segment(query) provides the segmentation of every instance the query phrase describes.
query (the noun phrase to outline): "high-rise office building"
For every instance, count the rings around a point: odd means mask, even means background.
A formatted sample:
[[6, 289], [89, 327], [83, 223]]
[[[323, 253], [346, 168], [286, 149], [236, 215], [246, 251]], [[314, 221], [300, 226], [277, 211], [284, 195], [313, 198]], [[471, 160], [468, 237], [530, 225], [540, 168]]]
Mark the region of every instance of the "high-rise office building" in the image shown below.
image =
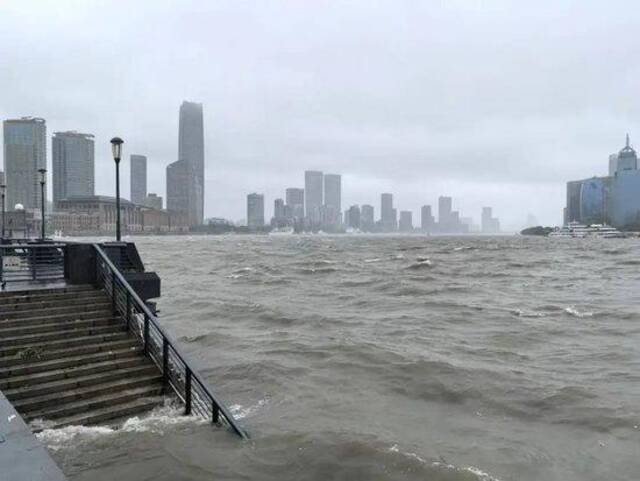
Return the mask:
[[25, 209], [32, 210], [40, 209], [41, 201], [41, 188], [39, 184], [39, 176], [38, 169], [47, 169], [46, 154], [46, 124], [44, 119], [38, 118], [26, 117], [19, 119], [5, 120], [3, 124], [4, 142], [4, 163], [7, 189], [6, 194], [6, 200], [7, 210], [12, 210], [16, 204], [21, 204]]
[[401, 211], [399, 221], [399, 230], [402, 232], [413, 232], [412, 215], [412, 211]]
[[313, 225], [318, 225], [320, 222], [321, 208], [323, 204], [323, 173], [318, 171], [305, 171], [305, 214], [309, 221]]
[[178, 158], [186, 163], [188, 187], [188, 206], [187, 211], [191, 225], [202, 225], [204, 218], [204, 148], [203, 115], [202, 104], [184, 101], [180, 107], [179, 120], [179, 147]]
[[336, 208], [339, 212], [341, 209], [341, 176], [336, 174], [326, 174], [324, 177], [324, 205], [327, 206]]
[[255, 229], [260, 228], [264, 226], [264, 195], [260, 194], [252, 193], [247, 196], [247, 224], [250, 229]]
[[304, 216], [304, 189], [298, 188], [286, 188], [286, 205], [290, 213], [291, 217], [298, 219], [302, 219]]
[[375, 226], [374, 211], [374, 207], [370, 205], [366, 204], [361, 206], [360, 226], [361, 230], [368, 232], [372, 232]]
[[498, 219], [493, 217], [491, 207], [482, 207], [481, 224], [481, 231], [484, 233], [498, 233], [500, 229], [499, 223]]
[[90, 134], [79, 133], [74, 131], [68, 132], [54, 132], [52, 139], [52, 188], [54, 208], [60, 200], [75, 197], [89, 197], [95, 195], [95, 155], [94, 136]]
[[450, 226], [452, 219], [452, 198], [447, 196], [440, 196], [438, 202], [438, 222], [443, 226]]
[[163, 208], [163, 197], [158, 195], [154, 193], [149, 193], [146, 197], [144, 204], [146, 206], [153, 209], [158, 210], [162, 210]]
[[166, 171], [166, 184], [167, 210], [186, 214], [189, 210], [189, 177], [190, 177], [188, 164], [183, 160], [179, 160], [168, 165]]
[[274, 200], [274, 217], [277, 219], [281, 219], [285, 217], [285, 204], [283, 199], [279, 198]]
[[130, 184], [131, 202], [137, 205], [144, 205], [147, 197], [147, 157], [142, 155], [136, 155], [134, 154], [130, 156]]
[[391, 232], [397, 230], [397, 221], [396, 212], [393, 206], [393, 195], [390, 193], [382, 193], [381, 196], [381, 227], [383, 232]]
[[422, 231], [430, 233], [433, 232], [434, 228], [435, 220], [432, 214], [431, 205], [424, 205], [421, 209], [421, 227]]
[[361, 216], [360, 207], [357, 205], [352, 205], [348, 210], [346, 214], [347, 227], [354, 229], [360, 229], [361, 223]]

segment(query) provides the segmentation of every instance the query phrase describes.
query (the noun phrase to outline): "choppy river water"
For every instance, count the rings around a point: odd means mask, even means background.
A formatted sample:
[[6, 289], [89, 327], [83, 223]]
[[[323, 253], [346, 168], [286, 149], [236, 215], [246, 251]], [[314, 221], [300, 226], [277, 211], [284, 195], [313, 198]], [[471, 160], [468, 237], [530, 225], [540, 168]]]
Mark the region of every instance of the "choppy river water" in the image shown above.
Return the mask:
[[631, 480], [640, 477], [640, 244], [637, 239], [583, 240], [510, 237], [264, 236], [135, 237], [148, 270], [156, 270], [162, 279], [161, 320], [199, 367], [204, 377], [250, 431], [253, 439], [244, 443], [225, 431], [180, 415], [178, 410], [167, 406], [146, 417], [131, 419], [117, 429], [72, 427], [39, 435], [72, 481], [257, 479], [262, 480], [440, 480], [444, 481], [511, 480]]

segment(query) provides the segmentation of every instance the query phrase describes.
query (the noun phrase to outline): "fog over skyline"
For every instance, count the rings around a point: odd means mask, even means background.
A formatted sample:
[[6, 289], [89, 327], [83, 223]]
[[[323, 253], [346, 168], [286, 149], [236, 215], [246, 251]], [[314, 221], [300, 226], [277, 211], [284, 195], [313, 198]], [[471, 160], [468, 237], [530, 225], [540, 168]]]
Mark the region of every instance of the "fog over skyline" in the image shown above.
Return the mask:
[[267, 217], [286, 187], [304, 187], [304, 169], [342, 174], [343, 210], [354, 204], [372, 204], [380, 215], [380, 192], [392, 192], [397, 210], [411, 210], [417, 226], [420, 206], [429, 203], [436, 212], [438, 195], [454, 196], [454, 207], [479, 222], [481, 206], [491, 206], [505, 228], [520, 228], [530, 212], [545, 224], [560, 224], [566, 181], [606, 173], [609, 154], [622, 148], [626, 132], [640, 146], [639, 55], [640, 11], [634, 2], [380, 1], [324, 2], [56, 1], [0, 0], [0, 118], [35, 116], [47, 119], [47, 161], [51, 165], [51, 133], [71, 129], [96, 135], [96, 194], [114, 195], [114, 176], [109, 141], [115, 134], [124, 138], [123, 195], [129, 197], [129, 154], [148, 156], [148, 191], [165, 196], [165, 168], [178, 157], [178, 108], [184, 99], [203, 103], [205, 132], [205, 217], [245, 218], [247, 193], [264, 193]]

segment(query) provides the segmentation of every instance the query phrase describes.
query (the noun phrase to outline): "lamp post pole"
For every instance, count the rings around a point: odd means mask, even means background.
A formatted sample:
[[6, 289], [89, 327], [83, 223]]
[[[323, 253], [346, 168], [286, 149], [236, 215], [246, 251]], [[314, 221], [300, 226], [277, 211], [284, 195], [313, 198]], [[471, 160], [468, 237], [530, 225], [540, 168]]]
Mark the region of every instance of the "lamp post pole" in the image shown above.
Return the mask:
[[116, 167], [116, 236], [116, 241], [121, 242], [121, 222], [120, 218], [121, 214], [120, 209], [120, 190], [119, 169], [119, 165], [121, 158], [121, 152], [123, 140], [119, 137], [115, 137], [111, 139], [112, 149], [114, 160]]
[[44, 240], [45, 238], [45, 190], [46, 174], [47, 170], [43, 168], [38, 170], [41, 176], [40, 180], [41, 192], [41, 218], [42, 216], [41, 225], [41, 239]]
[[2, 221], [1, 219], [2, 227], [2, 239], [6, 238], [5, 237], [5, 209], [6, 211], [5, 204], [5, 197], [6, 185], [1, 183], [0, 188], [0, 192], [2, 204]]

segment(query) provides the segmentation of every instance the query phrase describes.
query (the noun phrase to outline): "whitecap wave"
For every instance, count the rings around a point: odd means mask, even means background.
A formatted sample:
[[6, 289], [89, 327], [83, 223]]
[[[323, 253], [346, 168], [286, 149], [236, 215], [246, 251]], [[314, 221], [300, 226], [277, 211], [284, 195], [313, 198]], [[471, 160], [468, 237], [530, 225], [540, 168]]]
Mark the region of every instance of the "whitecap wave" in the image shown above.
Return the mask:
[[268, 399], [261, 399], [255, 404], [244, 408], [241, 404], [236, 404], [229, 406], [229, 410], [235, 419], [242, 419], [250, 416], [254, 414], [258, 410], [268, 403]]
[[590, 317], [592, 317], [595, 313], [586, 311], [582, 312], [575, 308], [575, 306], [570, 306], [564, 309], [566, 313], [579, 318]]
[[50, 449], [55, 451], [68, 446], [71, 441], [82, 442], [90, 441], [94, 439], [126, 432], [149, 432], [162, 435], [167, 427], [191, 423], [198, 424], [207, 422], [203, 418], [193, 415], [187, 416], [183, 414], [184, 408], [171, 403], [156, 408], [142, 416], [135, 416], [127, 419], [121, 425], [107, 426], [93, 426], [73, 425], [55, 429], [47, 428], [36, 420], [31, 424], [46, 428], [35, 435], [38, 439]]

